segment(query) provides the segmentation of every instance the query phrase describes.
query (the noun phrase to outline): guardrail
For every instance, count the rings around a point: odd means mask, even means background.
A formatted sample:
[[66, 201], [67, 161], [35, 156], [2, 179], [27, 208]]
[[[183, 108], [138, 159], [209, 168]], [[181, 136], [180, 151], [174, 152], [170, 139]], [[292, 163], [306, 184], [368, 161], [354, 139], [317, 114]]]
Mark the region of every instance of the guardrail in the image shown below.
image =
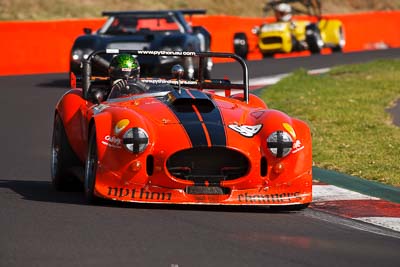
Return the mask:
[[[0, 22], [0, 31], [2, 38], [0, 49], [3, 53], [0, 63], [0, 75], [11, 75], [68, 72], [69, 68], [69, 55], [74, 39], [83, 32], [84, 27], [96, 29], [103, 25], [104, 19], [70, 19], [68, 20], [44, 21], [10, 21]], [[355, 14], [326, 15], [327, 18], [336, 18], [344, 22], [347, 42], [344, 52], [358, 51], [370, 49], [379, 49], [387, 47], [400, 47], [400, 11], [381, 11]], [[249, 37], [249, 43], [251, 47], [256, 47], [256, 38], [251, 32], [252, 27], [266, 21], [271, 21], [273, 18], [254, 18], [219, 15], [191, 17], [192, 25], [203, 25], [212, 33], [212, 51], [225, 52], [233, 52], [233, 36], [235, 32], [246, 32]], [[249, 59], [261, 59], [261, 54], [255, 49], [249, 55]]]

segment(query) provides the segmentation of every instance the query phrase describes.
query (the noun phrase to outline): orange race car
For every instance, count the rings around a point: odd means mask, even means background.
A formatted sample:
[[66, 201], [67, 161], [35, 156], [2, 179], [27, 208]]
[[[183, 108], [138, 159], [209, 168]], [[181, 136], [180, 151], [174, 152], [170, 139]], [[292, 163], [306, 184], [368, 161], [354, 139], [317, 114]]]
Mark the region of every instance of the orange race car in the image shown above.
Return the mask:
[[[74, 182], [75, 176], [83, 183], [86, 199], [90, 204], [98, 198], [132, 202], [185, 204], [238, 205], [261, 205], [293, 210], [305, 209], [312, 201], [312, 145], [309, 127], [304, 122], [269, 108], [258, 96], [249, 93], [248, 70], [245, 61], [236, 55], [228, 53], [165, 51], [112, 50], [93, 52], [83, 63], [82, 79], [72, 79], [73, 88], [60, 98], [55, 110], [52, 149], [52, 181], [57, 190], [67, 190]], [[91, 77], [91, 65], [101, 53], [120, 55], [147, 56], [180, 57], [191, 58], [199, 64], [198, 80], [183, 80], [185, 70], [179, 65], [173, 66], [171, 77], [136, 77], [138, 82], [144, 86], [144, 91], [117, 95], [112, 92], [110, 78], [115, 68], [110, 67], [110, 77]], [[201, 72], [209, 57], [232, 59], [242, 77], [240, 81], [232, 82], [225, 78], [205, 80]], [[125, 66], [123, 70], [132, 69]]]

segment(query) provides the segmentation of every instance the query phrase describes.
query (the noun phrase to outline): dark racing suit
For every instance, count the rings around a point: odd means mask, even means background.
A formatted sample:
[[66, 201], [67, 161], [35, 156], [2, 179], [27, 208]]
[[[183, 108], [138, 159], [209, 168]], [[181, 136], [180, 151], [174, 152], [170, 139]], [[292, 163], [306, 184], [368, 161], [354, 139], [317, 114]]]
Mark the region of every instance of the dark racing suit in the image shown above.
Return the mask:
[[112, 82], [112, 84], [110, 94], [108, 98], [116, 98], [126, 96], [133, 94], [140, 94], [146, 92], [149, 88], [149, 86], [138, 79], [119, 79]]

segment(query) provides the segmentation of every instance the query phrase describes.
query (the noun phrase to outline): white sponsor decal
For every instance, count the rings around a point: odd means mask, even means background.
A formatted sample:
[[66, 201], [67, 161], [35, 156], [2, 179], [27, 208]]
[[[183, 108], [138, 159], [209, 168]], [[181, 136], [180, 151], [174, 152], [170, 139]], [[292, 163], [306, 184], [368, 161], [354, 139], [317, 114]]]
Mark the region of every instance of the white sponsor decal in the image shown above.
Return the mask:
[[139, 50], [148, 49], [150, 45], [150, 43], [146, 42], [119, 42], [117, 43], [110, 43], [107, 47], [110, 51], [110, 49], [127, 50]]
[[296, 140], [293, 145], [293, 150], [292, 152], [293, 154], [298, 152], [304, 149], [304, 147], [301, 142], [300, 140]]
[[140, 54], [144, 55], [148, 55], [165, 56], [171, 55], [169, 56], [179, 56], [183, 55], [192, 56], [196, 56], [196, 54], [195, 52], [181, 51], [163, 51], [145, 50], [141, 50], [137, 51], [140, 56]]
[[109, 147], [116, 148], [121, 148], [122, 140], [119, 138], [114, 136], [106, 135], [101, 143]]
[[258, 133], [262, 127], [262, 124], [254, 125], [255, 126], [246, 125], [242, 125], [240, 126], [236, 124], [231, 124], [227, 126], [232, 130], [236, 131], [242, 135], [246, 137], [252, 137]]
[[95, 114], [101, 113], [103, 111], [110, 106], [102, 104], [101, 104], [98, 105], [93, 108]]
[[155, 79], [142, 79], [141, 81], [148, 84], [166, 84], [179, 85], [177, 84], [186, 85], [195, 85], [199, 83], [196, 81], [191, 81], [183, 80], [179, 81], [175, 80], [171, 80]]

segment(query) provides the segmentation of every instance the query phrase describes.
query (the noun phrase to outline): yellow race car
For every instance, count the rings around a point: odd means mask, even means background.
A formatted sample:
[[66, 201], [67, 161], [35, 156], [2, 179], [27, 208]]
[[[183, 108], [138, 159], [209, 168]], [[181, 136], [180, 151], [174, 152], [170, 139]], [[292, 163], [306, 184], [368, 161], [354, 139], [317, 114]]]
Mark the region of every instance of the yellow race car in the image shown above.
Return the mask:
[[[276, 18], [276, 22], [262, 24], [253, 28], [252, 32], [258, 36], [258, 47], [263, 56], [267, 57], [277, 53], [288, 53], [298, 51], [308, 50], [312, 53], [319, 53], [323, 48], [327, 47], [331, 48], [333, 52], [341, 52], [346, 42], [344, 34], [343, 23], [336, 19], [328, 19], [322, 18], [320, 12], [321, 8], [320, 1], [316, 0], [287, 0], [285, 1], [272, 1], [267, 3], [264, 11], [273, 11]], [[247, 39], [243, 33], [236, 33], [234, 39], [234, 51], [246, 59], [248, 51], [246, 51]], [[292, 19], [292, 14], [298, 14], [300, 13], [307, 14], [307, 19], [297, 20]]]

